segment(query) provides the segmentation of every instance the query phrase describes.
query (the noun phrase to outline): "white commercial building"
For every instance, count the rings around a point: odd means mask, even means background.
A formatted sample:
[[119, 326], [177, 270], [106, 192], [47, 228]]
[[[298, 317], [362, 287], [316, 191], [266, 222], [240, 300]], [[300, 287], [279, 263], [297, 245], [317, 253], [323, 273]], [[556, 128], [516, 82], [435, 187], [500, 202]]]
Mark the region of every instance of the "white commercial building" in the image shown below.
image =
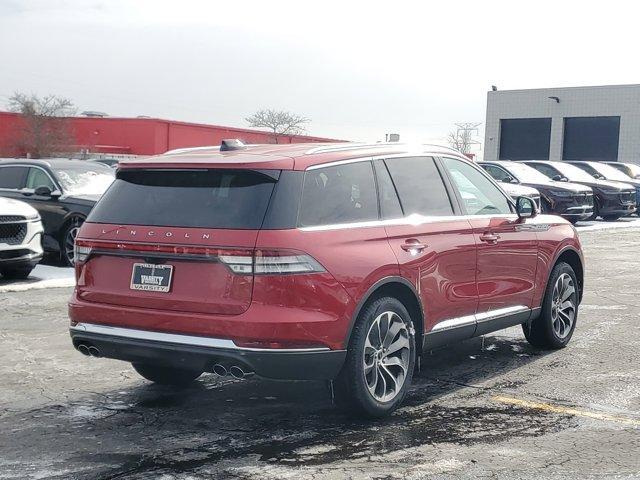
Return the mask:
[[640, 163], [640, 85], [614, 85], [610, 86], [578, 87], [495, 91], [488, 92], [484, 152], [484, 160], [595, 160]]

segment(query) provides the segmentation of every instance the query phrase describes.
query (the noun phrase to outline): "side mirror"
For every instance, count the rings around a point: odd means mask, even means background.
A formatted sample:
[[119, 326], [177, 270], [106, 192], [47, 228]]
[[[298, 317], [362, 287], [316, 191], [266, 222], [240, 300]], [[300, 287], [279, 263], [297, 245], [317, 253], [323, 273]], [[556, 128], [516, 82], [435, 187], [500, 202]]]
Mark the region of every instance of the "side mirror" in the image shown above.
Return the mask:
[[521, 196], [516, 199], [516, 210], [517, 214], [520, 219], [527, 218], [532, 218], [536, 216], [537, 212], [535, 203], [532, 199], [528, 197]]
[[503, 184], [504, 183], [517, 183], [517, 181], [512, 177], [506, 177], [502, 179]]
[[562, 181], [563, 179], [563, 177], [561, 175], [557, 174], [558, 175], [554, 175], [551, 179], [554, 181]]
[[59, 198], [62, 194], [58, 189], [52, 191], [49, 186], [39, 186], [33, 191], [34, 195], [47, 197], [54, 198]]
[[48, 186], [39, 186], [34, 190], [34, 194], [38, 196], [42, 196], [51, 197], [52, 191]]

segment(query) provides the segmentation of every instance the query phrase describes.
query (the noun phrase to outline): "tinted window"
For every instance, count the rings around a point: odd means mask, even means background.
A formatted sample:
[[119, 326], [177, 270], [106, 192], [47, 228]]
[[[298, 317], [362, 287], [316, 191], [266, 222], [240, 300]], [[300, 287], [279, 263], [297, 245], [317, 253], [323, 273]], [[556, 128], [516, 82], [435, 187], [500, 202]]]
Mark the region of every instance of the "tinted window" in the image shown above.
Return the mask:
[[29, 168], [26, 184], [26, 188], [35, 189], [42, 186], [46, 186], [52, 191], [56, 189], [48, 174], [43, 170], [39, 168]]
[[428, 215], [453, 215], [453, 208], [442, 179], [433, 159], [429, 157], [392, 158], [385, 161], [398, 193], [403, 210], [405, 215], [417, 214]]
[[532, 163], [531, 164], [527, 164], [542, 173], [546, 176], [551, 179], [556, 176], [560, 173], [552, 167], [544, 164], [540, 164]]
[[500, 181], [510, 180], [512, 177], [508, 172], [501, 168], [493, 165], [481, 165], [495, 180]]
[[[257, 229], [261, 226], [276, 180], [270, 175], [253, 171], [239, 170], [160, 171], [122, 171], [92, 211], [88, 220], [99, 223], [232, 229]], [[277, 176], [277, 171], [271, 173]]]
[[403, 214], [396, 190], [387, 168], [382, 160], [378, 160], [374, 162], [374, 167], [376, 172], [380, 201], [381, 214], [383, 219], [401, 218]]
[[459, 192], [467, 213], [471, 215], [504, 214], [511, 213], [511, 208], [507, 199], [502, 193], [480, 170], [466, 162], [460, 160], [448, 158], [444, 158], [443, 161], [451, 176], [455, 185]]
[[618, 152], [620, 117], [570, 117], [564, 119], [563, 160], [588, 160], [613, 161], [617, 160]]
[[311, 170], [307, 171], [305, 175], [299, 222], [300, 226], [313, 226], [377, 220], [379, 218], [378, 211], [378, 204], [372, 166], [371, 162], [357, 162], [348, 164]]
[[549, 158], [550, 139], [551, 127], [551, 118], [533, 118], [529, 119], [500, 119], [500, 149], [499, 160], [530, 160], [534, 159], [545, 160]]
[[24, 177], [27, 169], [26, 167], [12, 166], [8, 166], [6, 167], [0, 167], [0, 188], [13, 189], [19, 189], [23, 188], [24, 184]]

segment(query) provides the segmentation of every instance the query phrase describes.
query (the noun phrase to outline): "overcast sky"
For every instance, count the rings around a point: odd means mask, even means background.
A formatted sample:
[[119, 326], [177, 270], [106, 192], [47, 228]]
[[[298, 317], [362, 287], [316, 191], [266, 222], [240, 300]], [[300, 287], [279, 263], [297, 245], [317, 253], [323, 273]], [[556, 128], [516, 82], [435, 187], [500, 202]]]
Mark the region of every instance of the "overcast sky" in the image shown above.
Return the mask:
[[5, 106], [7, 97], [15, 91], [62, 95], [71, 98], [80, 110], [99, 110], [114, 116], [148, 116], [246, 127], [245, 117], [260, 108], [284, 109], [309, 117], [308, 134], [355, 140], [374, 141], [384, 139], [384, 133], [397, 132], [407, 141], [426, 141], [444, 138], [455, 122], [484, 122], [487, 89], [493, 84], [502, 89], [630, 83], [640, 83], [638, 17], [634, 2], [548, 1], [424, 1], [420, 2], [268, 1], [60, 0], [0, 0], [0, 108]]

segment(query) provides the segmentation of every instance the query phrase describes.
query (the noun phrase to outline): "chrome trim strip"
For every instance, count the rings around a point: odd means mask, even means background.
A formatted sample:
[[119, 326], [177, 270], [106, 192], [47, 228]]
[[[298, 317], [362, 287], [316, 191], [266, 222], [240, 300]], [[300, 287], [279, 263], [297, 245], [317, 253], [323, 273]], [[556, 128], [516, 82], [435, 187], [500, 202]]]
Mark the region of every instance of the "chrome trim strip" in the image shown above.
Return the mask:
[[492, 310], [486, 312], [478, 313], [475, 315], [477, 323], [493, 320], [505, 316], [513, 314], [526, 312], [532, 310], [528, 307], [523, 305], [517, 305], [508, 307]]
[[430, 333], [447, 330], [475, 324], [476, 320], [475, 315], [469, 315], [467, 316], [454, 318], [442, 321], [435, 325], [432, 329]]
[[299, 353], [331, 351], [326, 347], [290, 349], [278, 349], [256, 348], [239, 347], [232, 340], [207, 337], [192, 336], [179, 334], [173, 334], [126, 328], [84, 323], [79, 323], [75, 326], [70, 327], [71, 331], [83, 332], [96, 334], [113, 336], [134, 339], [203, 347], [255, 352], [272, 353]]
[[517, 215], [513, 213], [511, 214], [481, 215], [459, 215], [437, 216], [426, 216], [418, 214], [412, 214], [406, 217], [394, 219], [368, 221], [316, 226], [306, 227], [298, 227], [298, 230], [306, 232], [332, 230], [354, 228], [361, 228], [400, 225], [407, 225], [416, 226], [427, 223], [434, 223], [486, 218], [510, 218], [517, 219]]
[[428, 334], [429, 334], [452, 329], [489, 321], [497, 319], [508, 315], [527, 312], [533, 310], [523, 305], [516, 305], [513, 306], [497, 309], [465, 316], [447, 319], [437, 323]]

